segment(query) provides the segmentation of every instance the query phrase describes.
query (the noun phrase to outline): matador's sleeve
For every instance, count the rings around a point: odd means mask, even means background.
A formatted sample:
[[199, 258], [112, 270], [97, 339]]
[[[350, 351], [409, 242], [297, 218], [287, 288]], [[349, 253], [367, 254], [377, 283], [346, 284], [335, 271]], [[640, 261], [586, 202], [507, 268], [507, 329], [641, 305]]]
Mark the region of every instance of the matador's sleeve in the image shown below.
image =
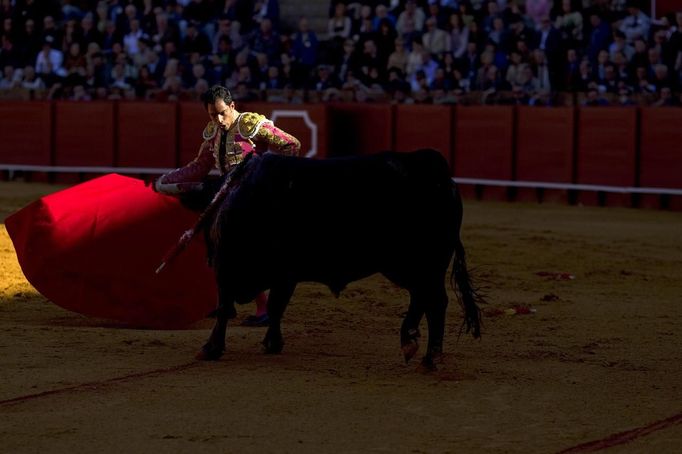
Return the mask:
[[211, 121], [205, 129], [203, 135], [204, 141], [199, 150], [197, 157], [184, 166], [174, 170], [160, 177], [155, 183], [155, 188], [158, 192], [166, 194], [175, 194], [200, 189], [201, 181], [212, 169], [215, 165], [215, 161], [214, 150], [219, 139], [218, 129]]
[[240, 135], [252, 141], [257, 145], [265, 145], [266, 148], [276, 153], [286, 155], [295, 156], [299, 155], [301, 148], [300, 141], [296, 138], [277, 127], [263, 115], [248, 112], [241, 115], [239, 125], [239, 129]]

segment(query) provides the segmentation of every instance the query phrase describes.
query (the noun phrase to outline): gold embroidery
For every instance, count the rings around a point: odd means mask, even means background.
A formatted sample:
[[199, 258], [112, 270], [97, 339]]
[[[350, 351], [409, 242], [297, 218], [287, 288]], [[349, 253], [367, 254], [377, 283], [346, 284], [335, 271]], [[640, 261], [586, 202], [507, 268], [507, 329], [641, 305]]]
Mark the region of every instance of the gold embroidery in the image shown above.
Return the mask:
[[246, 139], [251, 139], [257, 134], [262, 124], [269, 121], [264, 115], [252, 112], [243, 112], [237, 119], [238, 126], [237, 128], [240, 135]]
[[204, 140], [209, 140], [215, 137], [218, 131], [218, 126], [215, 122], [211, 121], [209, 121], [207, 125], [204, 129], [202, 134]]

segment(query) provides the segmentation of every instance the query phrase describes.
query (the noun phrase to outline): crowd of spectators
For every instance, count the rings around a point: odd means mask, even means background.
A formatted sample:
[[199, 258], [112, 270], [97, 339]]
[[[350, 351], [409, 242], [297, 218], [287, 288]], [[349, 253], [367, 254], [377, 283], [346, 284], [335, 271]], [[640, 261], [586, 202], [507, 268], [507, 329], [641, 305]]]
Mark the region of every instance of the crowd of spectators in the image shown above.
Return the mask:
[[133, 99], [194, 100], [213, 83], [228, 86], [237, 100], [262, 100], [282, 102], [328, 101], [389, 101], [399, 103], [470, 103], [539, 105], [581, 103], [585, 105], [682, 105], [682, 12], [654, 19], [648, 16], [649, 5], [639, 0], [441, 0], [331, 1], [326, 31], [314, 32], [307, 17], [299, 17], [293, 30], [281, 24], [278, 0], [0, 0], [1, 39], [0, 58], [0, 93], [14, 90], [49, 99]]

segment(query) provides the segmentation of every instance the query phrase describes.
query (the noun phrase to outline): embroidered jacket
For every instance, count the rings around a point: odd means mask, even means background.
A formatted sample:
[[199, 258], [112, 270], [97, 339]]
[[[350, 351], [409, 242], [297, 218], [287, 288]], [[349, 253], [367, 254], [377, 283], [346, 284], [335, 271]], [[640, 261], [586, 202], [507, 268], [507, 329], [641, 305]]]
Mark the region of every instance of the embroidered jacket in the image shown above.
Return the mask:
[[213, 168], [217, 168], [221, 174], [228, 172], [232, 167], [242, 161], [247, 154], [253, 152], [261, 154], [268, 150], [285, 155], [299, 155], [301, 143], [294, 137], [278, 128], [264, 116], [253, 112], [242, 112], [227, 131], [222, 131], [213, 121], [209, 122], [203, 132], [203, 142], [196, 158], [187, 164], [164, 175], [157, 180], [156, 187], [159, 192], [166, 193], [183, 192], [181, 186], [185, 183], [191, 184], [200, 182]]

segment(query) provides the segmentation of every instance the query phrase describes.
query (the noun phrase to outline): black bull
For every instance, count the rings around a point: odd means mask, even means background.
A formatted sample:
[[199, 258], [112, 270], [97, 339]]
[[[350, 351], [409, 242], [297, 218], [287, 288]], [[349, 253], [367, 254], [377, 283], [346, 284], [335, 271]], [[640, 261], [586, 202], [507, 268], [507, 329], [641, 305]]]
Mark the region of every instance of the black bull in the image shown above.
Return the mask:
[[400, 331], [402, 350], [407, 362], [416, 352], [420, 321], [425, 314], [428, 326], [428, 347], [423, 363], [430, 366], [442, 353], [447, 297], [445, 283], [447, 271], [454, 252], [454, 264], [451, 279], [464, 313], [466, 328], [476, 337], [480, 337], [480, 311], [477, 305], [478, 296], [471, 285], [459, 232], [462, 220], [462, 202], [444, 158], [435, 150], [420, 150], [409, 153], [386, 152], [369, 156], [315, 160], [267, 154], [249, 161], [239, 184], [222, 203], [206, 233], [210, 260], [215, 270], [219, 299], [216, 322], [209, 339], [197, 356], [201, 359], [218, 359], [224, 351], [227, 320], [236, 316], [234, 303], [249, 303], [261, 292], [270, 289], [267, 308], [270, 324], [263, 342], [266, 353], [280, 353], [283, 347], [281, 318], [298, 282], [309, 281], [326, 284], [336, 296], [350, 282], [378, 273], [410, 292], [410, 304]]

